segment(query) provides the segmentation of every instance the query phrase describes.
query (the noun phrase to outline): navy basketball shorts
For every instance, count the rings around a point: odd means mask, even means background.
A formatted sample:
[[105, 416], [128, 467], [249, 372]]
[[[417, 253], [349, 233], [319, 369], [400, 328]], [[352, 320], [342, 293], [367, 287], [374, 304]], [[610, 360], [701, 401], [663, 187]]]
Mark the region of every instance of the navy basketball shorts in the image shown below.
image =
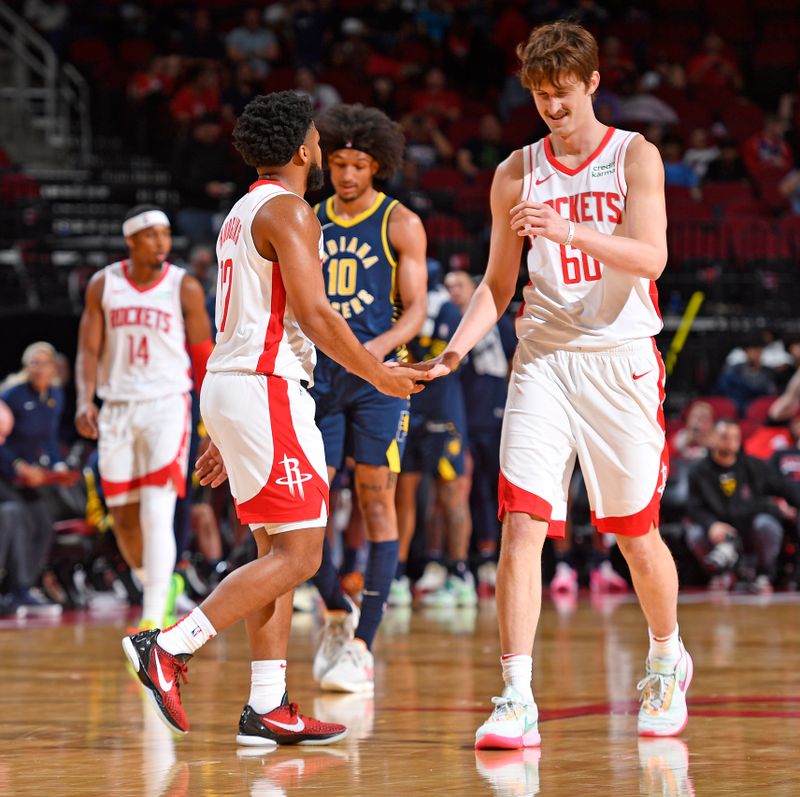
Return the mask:
[[429, 419], [417, 412], [412, 417], [404, 455], [402, 461], [402, 472], [417, 472], [431, 475], [446, 481], [451, 481], [465, 474], [465, 455], [466, 443], [463, 426], [452, 420]]
[[327, 466], [340, 470], [346, 456], [352, 456], [357, 464], [377, 466], [388, 466], [391, 472], [399, 473], [408, 430], [409, 418], [409, 400], [396, 398], [385, 395], [359, 377], [349, 373], [339, 366], [332, 367], [327, 362], [315, 371], [315, 382], [311, 391], [316, 403], [316, 422], [322, 434]]

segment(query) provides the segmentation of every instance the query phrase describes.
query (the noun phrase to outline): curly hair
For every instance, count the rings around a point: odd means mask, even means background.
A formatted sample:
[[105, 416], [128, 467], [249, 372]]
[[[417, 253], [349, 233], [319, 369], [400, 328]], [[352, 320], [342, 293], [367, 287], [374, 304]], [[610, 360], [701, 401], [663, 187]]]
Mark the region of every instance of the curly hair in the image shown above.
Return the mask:
[[235, 124], [232, 142], [247, 164], [253, 166], [282, 166], [288, 163], [296, 151], [303, 143], [313, 120], [313, 111], [310, 97], [288, 90], [257, 96], [249, 102]]
[[353, 149], [365, 152], [375, 159], [380, 165], [375, 177], [386, 180], [395, 173], [402, 163], [405, 141], [401, 128], [381, 111], [375, 108], [367, 108], [360, 104], [338, 105], [329, 109], [316, 119], [316, 124], [320, 134], [320, 144], [326, 155], [340, 149]]

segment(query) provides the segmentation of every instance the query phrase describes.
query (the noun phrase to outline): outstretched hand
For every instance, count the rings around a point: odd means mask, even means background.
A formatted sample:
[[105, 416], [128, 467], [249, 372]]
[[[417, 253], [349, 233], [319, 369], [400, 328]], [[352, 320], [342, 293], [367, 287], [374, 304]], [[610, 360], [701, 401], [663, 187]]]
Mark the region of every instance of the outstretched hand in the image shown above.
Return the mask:
[[228, 477], [222, 457], [215, 443], [211, 442], [205, 452], [199, 456], [195, 463], [196, 472], [202, 486], [206, 486], [210, 484], [212, 488], [218, 487], [226, 481]]
[[412, 366], [391, 361], [382, 364], [383, 373], [380, 379], [375, 382], [375, 387], [384, 394], [400, 398], [404, 398], [410, 395], [424, 390], [424, 385], [419, 383], [425, 381], [429, 381], [431, 377]]
[[424, 373], [429, 381], [449, 375], [459, 366], [460, 359], [455, 352], [445, 352], [435, 358], [422, 362], [409, 365], [408, 367]]

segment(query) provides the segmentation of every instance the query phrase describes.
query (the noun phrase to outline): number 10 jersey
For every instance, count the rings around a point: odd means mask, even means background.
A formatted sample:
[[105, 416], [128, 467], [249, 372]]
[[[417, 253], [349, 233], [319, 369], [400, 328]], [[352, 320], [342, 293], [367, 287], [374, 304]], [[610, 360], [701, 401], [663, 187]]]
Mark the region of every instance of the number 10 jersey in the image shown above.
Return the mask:
[[[525, 302], [517, 321], [517, 332], [520, 339], [553, 348], [601, 350], [655, 335], [662, 329], [655, 282], [605, 266], [577, 248], [553, 242], [540, 236], [531, 238], [527, 259], [530, 283], [524, 290]], [[623, 219], [627, 192], [624, 169], [627, 148], [636, 133], [610, 128], [593, 154], [574, 170], [556, 160], [548, 136], [523, 148], [524, 172], [522, 199], [549, 204], [563, 217], [610, 235]]]
[[101, 302], [104, 314], [104, 342], [99, 364], [97, 394], [105, 401], [122, 402], [156, 399], [191, 391], [190, 362], [186, 348], [185, 328], [179, 290], [186, 270], [165, 262], [159, 280], [143, 289], [130, 280], [128, 260], [122, 260], [104, 268], [104, 284]]

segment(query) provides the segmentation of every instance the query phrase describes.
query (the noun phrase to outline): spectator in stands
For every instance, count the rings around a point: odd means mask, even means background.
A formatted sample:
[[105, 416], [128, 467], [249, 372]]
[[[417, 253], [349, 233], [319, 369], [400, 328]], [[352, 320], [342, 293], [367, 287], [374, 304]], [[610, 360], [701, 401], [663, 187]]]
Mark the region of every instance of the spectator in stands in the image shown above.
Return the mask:
[[719, 157], [708, 164], [705, 179], [710, 182], [741, 182], [747, 179], [747, 171], [741, 158], [737, 142], [731, 138], [725, 138], [718, 143]]
[[746, 583], [761, 592], [770, 592], [784, 533], [779, 510], [771, 497], [782, 497], [794, 508], [800, 507], [800, 492], [796, 486], [783, 478], [767, 463], [741, 453], [741, 432], [737, 422], [725, 420], [717, 422], [712, 447], [708, 455], [693, 465], [690, 474], [690, 495], [688, 513], [693, 523], [687, 530], [687, 544], [711, 575], [725, 575], [733, 570], [741, 553], [746, 557], [738, 573]]
[[310, 97], [315, 114], [321, 113], [335, 105], [340, 104], [342, 100], [337, 90], [331, 85], [318, 82], [315, 73], [311, 68], [304, 66], [296, 70], [295, 77], [295, 86], [297, 91]]
[[690, 84], [713, 90], [727, 89], [733, 92], [739, 92], [743, 85], [741, 73], [738, 66], [731, 56], [726, 53], [723, 39], [716, 32], [709, 32], [704, 39], [702, 51], [689, 60], [687, 71], [687, 77]]
[[705, 128], [700, 127], [691, 132], [689, 142], [689, 146], [685, 151], [683, 159], [686, 164], [691, 167], [701, 182], [705, 178], [710, 163], [718, 159], [720, 155], [720, 148], [710, 140], [708, 132]]
[[212, 67], [195, 67], [190, 71], [186, 84], [177, 91], [170, 104], [170, 111], [175, 121], [184, 129], [188, 129], [191, 125], [209, 114], [217, 114], [220, 110], [221, 101], [218, 77], [216, 69]]
[[193, 247], [190, 251], [187, 266], [187, 271], [199, 281], [205, 294], [208, 295], [214, 290], [217, 277], [217, 263], [214, 248], [208, 245], [199, 244]]
[[680, 187], [687, 188], [694, 199], [698, 201], [701, 197], [699, 186], [700, 181], [694, 170], [683, 159], [681, 142], [676, 136], [666, 136], [659, 147], [664, 162], [665, 182], [666, 187]]
[[713, 407], [705, 401], [699, 400], [692, 403], [687, 413], [685, 426], [676, 432], [669, 441], [669, 449], [671, 457], [680, 459], [687, 462], [695, 461], [706, 456], [713, 437], [715, 420]]
[[654, 54], [649, 68], [642, 76], [640, 84], [643, 90], [661, 93], [678, 92], [682, 94], [685, 90], [687, 81], [684, 65], [671, 58], [668, 53], [658, 48]]
[[426, 73], [424, 90], [415, 92], [412, 97], [411, 109], [414, 114], [423, 116], [439, 125], [450, 123], [458, 119], [461, 114], [461, 100], [458, 93], [447, 88], [447, 80], [443, 71], [437, 67], [433, 67]]
[[215, 218], [229, 209], [231, 199], [237, 191], [236, 183], [230, 179], [234, 171], [228, 143], [222, 136], [222, 128], [218, 115], [208, 114], [195, 124], [188, 139], [179, 144], [173, 163], [175, 182], [181, 193], [181, 206], [176, 215], [177, 227], [195, 243], [206, 243], [214, 240], [218, 231]]
[[746, 361], [724, 368], [718, 380], [717, 389], [720, 394], [728, 397], [736, 404], [740, 414], [744, 414], [750, 402], [761, 396], [776, 394], [774, 378], [770, 369], [764, 366], [762, 360], [764, 349], [764, 343], [760, 336], [754, 336], [743, 345]]
[[791, 170], [793, 165], [792, 153], [784, 137], [785, 130], [783, 121], [775, 114], [767, 114], [764, 118], [764, 122], [762, 130], [752, 135], [743, 146], [743, 159], [748, 172], [757, 181], [764, 175], [775, 175], [783, 176]]
[[53, 513], [49, 493], [54, 473], [65, 470], [58, 434], [64, 403], [63, 391], [57, 383], [56, 352], [51, 344], [37, 341], [26, 348], [22, 356], [23, 370], [5, 379], [0, 397], [13, 415], [13, 429], [0, 447], [0, 501], [14, 502], [25, 521], [24, 560], [17, 575], [17, 604], [48, 613], [60, 613], [60, 607], [55, 606], [43, 596], [31, 590], [41, 576], [48, 559], [53, 538]]
[[234, 81], [221, 94], [221, 107], [222, 117], [228, 125], [233, 125], [246, 106], [260, 91], [255, 72], [248, 61], [242, 61], [236, 68]]
[[190, 26], [180, 37], [178, 53], [186, 59], [196, 60], [221, 61], [225, 56], [225, 48], [213, 24], [209, 8], [197, 8], [193, 11]]
[[416, 163], [421, 170], [426, 170], [436, 165], [440, 162], [449, 160], [453, 155], [453, 146], [431, 117], [418, 114], [407, 114], [401, 121], [406, 140], [406, 158]]
[[511, 148], [502, 142], [503, 129], [498, 118], [493, 114], [486, 114], [481, 118], [478, 136], [467, 140], [457, 152], [456, 162], [459, 169], [469, 180], [473, 179], [482, 171], [489, 170], [493, 171], [511, 152]]
[[227, 35], [225, 42], [228, 58], [235, 64], [248, 60], [258, 78], [264, 78], [269, 73], [272, 63], [278, 60], [281, 55], [279, 41], [273, 32], [262, 26], [259, 16], [259, 7], [250, 7], [245, 10], [242, 17], [242, 24]]
[[631, 76], [621, 81], [616, 88], [619, 96], [619, 117], [622, 123], [635, 125], [656, 124], [666, 127], [676, 126], [680, 120], [677, 113], [668, 103], [656, 96], [649, 93], [638, 85], [635, 76]]
[[[788, 382], [782, 394], [773, 402], [768, 411], [768, 416], [771, 421], [776, 422], [784, 422], [794, 417], [800, 410], [800, 366], [794, 373]], [[793, 342], [790, 346], [790, 351], [794, 348], [800, 348], [800, 343]]]
[[624, 49], [622, 41], [616, 36], [611, 35], [606, 37], [602, 42], [600, 49], [600, 70], [603, 77], [603, 86], [610, 91], [616, 91], [621, 84], [633, 82], [635, 85], [636, 75], [636, 69], [634, 63]]
[[375, 107], [382, 111], [391, 118], [396, 118], [398, 107], [396, 97], [396, 86], [393, 80], [387, 76], [379, 75], [374, 78], [372, 82], [372, 95], [369, 103], [371, 107]]
[[332, 15], [332, 8], [315, 0], [297, 0], [292, 4], [290, 25], [295, 52], [302, 53], [304, 62], [314, 68], [320, 68], [323, 64], [325, 43], [334, 27], [331, 19]]
[[[512, 321], [505, 315], [499, 319], [498, 323], [474, 348], [458, 370], [467, 411], [467, 437], [473, 465], [470, 504], [473, 522], [473, 541], [479, 555], [477, 573], [479, 583], [493, 588], [500, 527], [498, 519], [497, 486], [499, 475], [499, 447], [503, 413], [506, 399], [509, 362], [513, 356], [516, 346], [516, 335]], [[477, 287], [473, 279], [466, 271], [452, 271], [446, 275], [444, 281], [451, 300], [463, 315]]]

